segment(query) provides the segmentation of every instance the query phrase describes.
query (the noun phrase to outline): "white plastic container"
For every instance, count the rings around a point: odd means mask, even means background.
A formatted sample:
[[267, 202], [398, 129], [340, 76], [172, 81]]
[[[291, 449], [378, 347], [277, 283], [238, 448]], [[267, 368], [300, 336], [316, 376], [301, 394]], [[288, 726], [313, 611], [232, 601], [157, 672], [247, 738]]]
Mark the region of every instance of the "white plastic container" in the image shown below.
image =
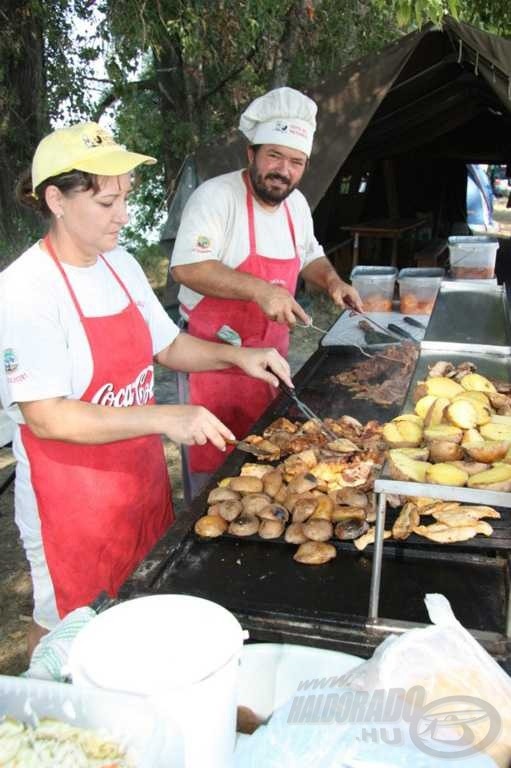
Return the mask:
[[322, 680], [335, 685], [334, 680], [362, 663], [364, 659], [356, 656], [326, 649], [289, 644], [255, 643], [244, 647], [241, 659], [241, 668], [238, 701], [239, 706], [248, 706], [255, 714], [264, 719], [268, 718], [276, 709], [284, 704], [296, 694], [300, 685], [305, 688], [310, 685], [312, 693], [317, 689], [313, 681]]
[[499, 243], [497, 238], [486, 236], [453, 236], [448, 238], [450, 273], [454, 279], [490, 279], [494, 277], [495, 269], [496, 254], [499, 247]]
[[441, 268], [405, 268], [400, 270], [398, 278], [400, 301], [400, 312], [405, 315], [431, 315], [441, 282], [445, 275], [445, 270]]
[[74, 684], [145, 695], [164, 720], [179, 727], [184, 746], [186, 768], [227, 768], [231, 761], [235, 743], [237, 692], [239, 660], [246, 634], [234, 616], [221, 606], [210, 601], [186, 595], [152, 595], [124, 602], [100, 614], [81, 630], [71, 648], [69, 666]]
[[355, 287], [361, 298], [365, 312], [391, 312], [392, 310], [394, 291], [398, 271], [396, 267], [376, 266], [368, 266], [358, 265], [352, 271], [350, 277], [353, 287]]
[[0, 676], [0, 717], [9, 716], [33, 726], [42, 718], [55, 718], [71, 725], [94, 730], [114, 740], [125, 749], [137, 768], [182, 768], [184, 764], [177, 740], [166, 742], [164, 725], [156, 718], [142, 698], [94, 690], [82, 690], [72, 685], [17, 677]]

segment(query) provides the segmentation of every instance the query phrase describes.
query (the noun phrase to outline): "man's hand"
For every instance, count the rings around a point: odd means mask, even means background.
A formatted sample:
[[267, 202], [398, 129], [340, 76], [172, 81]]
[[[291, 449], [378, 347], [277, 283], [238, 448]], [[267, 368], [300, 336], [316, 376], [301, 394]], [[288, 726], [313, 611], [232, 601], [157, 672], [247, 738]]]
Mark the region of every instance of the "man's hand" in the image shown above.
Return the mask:
[[276, 349], [272, 348], [239, 348], [236, 355], [235, 364], [239, 367], [247, 374], [253, 377], [267, 382], [273, 386], [278, 387], [280, 379], [291, 388], [294, 386], [291, 379], [290, 368], [286, 359], [282, 357]]
[[351, 307], [360, 311], [363, 311], [363, 303], [356, 289], [338, 278], [339, 281], [329, 286], [328, 293], [334, 303], [341, 308]]
[[286, 288], [281, 286], [267, 283], [260, 284], [262, 285], [257, 285], [257, 289], [254, 294], [254, 300], [265, 314], [272, 320], [290, 326], [294, 326], [298, 318], [305, 324], [309, 323], [309, 318], [307, 314], [295, 300]]

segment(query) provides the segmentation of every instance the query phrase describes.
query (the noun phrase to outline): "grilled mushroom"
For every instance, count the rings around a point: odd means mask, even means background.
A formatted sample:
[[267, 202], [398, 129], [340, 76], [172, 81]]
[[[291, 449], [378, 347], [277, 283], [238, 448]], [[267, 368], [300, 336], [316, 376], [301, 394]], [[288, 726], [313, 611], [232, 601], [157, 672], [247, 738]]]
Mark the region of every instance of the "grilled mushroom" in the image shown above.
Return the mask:
[[197, 520], [194, 526], [195, 533], [204, 538], [214, 538], [222, 535], [227, 529], [227, 522], [221, 517], [217, 515], [205, 515]]
[[328, 541], [332, 537], [333, 531], [333, 527], [331, 522], [321, 519], [309, 519], [307, 522], [303, 523], [303, 532], [309, 540], [320, 542]]
[[259, 528], [259, 519], [254, 516], [243, 513], [237, 518], [231, 522], [228, 528], [229, 533], [241, 537], [253, 535], [257, 533]]
[[293, 557], [297, 562], [304, 564], [323, 564], [336, 557], [336, 548], [331, 544], [313, 541], [309, 541], [300, 545]]

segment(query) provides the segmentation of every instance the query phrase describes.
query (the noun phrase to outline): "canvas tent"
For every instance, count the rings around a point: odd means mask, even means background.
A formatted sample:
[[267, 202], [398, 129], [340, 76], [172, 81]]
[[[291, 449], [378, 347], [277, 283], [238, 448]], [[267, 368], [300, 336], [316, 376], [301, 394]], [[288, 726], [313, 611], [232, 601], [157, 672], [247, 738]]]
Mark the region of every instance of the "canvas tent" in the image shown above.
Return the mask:
[[[455, 223], [465, 219], [466, 163], [511, 163], [511, 42], [446, 16], [441, 28], [430, 25], [395, 42], [378, 53], [367, 56], [349, 65], [307, 93], [318, 102], [318, 124], [310, 166], [301, 185], [314, 213], [316, 234], [325, 247], [332, 247], [346, 236], [343, 225], [374, 217], [409, 216], [425, 213], [431, 218], [431, 236], [447, 237]], [[237, 130], [202, 148], [186, 160], [162, 233], [162, 242], [170, 254], [183, 206], [191, 190], [203, 180], [244, 166], [246, 161], [246, 140]]]

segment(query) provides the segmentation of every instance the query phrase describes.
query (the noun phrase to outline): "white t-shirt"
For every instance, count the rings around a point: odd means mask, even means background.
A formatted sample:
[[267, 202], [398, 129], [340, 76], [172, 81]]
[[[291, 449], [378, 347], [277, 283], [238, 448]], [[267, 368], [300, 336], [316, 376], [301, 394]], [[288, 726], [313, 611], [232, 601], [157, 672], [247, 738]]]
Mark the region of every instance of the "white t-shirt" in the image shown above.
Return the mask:
[[[49, 255], [36, 243], [0, 274], [0, 395], [3, 407], [16, 423], [24, 423], [21, 412], [15, 403], [57, 397], [80, 398], [87, 388], [92, 374], [92, 358], [88, 342], [75, 306], [61, 274]], [[153, 292], [138, 262], [120, 247], [103, 255], [122, 281], [147, 323], [152, 338], [153, 354], [160, 352], [177, 337], [179, 330], [166, 313]], [[92, 267], [78, 267], [62, 264], [85, 316], [103, 316], [118, 313], [128, 305], [128, 297], [101, 258]], [[18, 427], [13, 438], [13, 451], [17, 461], [15, 515], [25, 546], [38, 540], [40, 527], [37, 505], [30, 479], [30, 468]]]
[[[62, 276], [50, 256], [36, 243], [0, 274], [0, 348], [4, 361], [0, 368], [0, 394], [3, 406], [17, 422], [23, 422], [20, 411], [11, 407], [14, 403], [62, 396], [79, 399], [87, 387], [92, 375], [92, 359], [89, 345], [78, 314]], [[120, 247], [105, 254], [105, 258], [123, 282], [147, 323], [153, 343], [153, 353], [157, 354], [175, 339], [179, 331], [156, 298], [138, 262]], [[127, 296], [102, 259], [98, 259], [92, 267], [79, 267], [62, 264], [85, 316], [104, 316], [118, 313], [129, 304]]]
[[[205, 182], [196, 189], [189, 199], [184, 209], [173, 252], [171, 267], [210, 260], [216, 260], [232, 268], [238, 267], [249, 255], [249, 242], [248, 219], [246, 207], [246, 189], [241, 170], [216, 177]], [[257, 254], [273, 258], [286, 259], [294, 258], [295, 253], [285, 210], [282, 204], [274, 211], [265, 210], [254, 198], [254, 213]], [[324, 256], [324, 252], [314, 236], [312, 216], [308, 203], [300, 191], [294, 190], [286, 200], [293, 223], [298, 254], [303, 268], [317, 258]], [[179, 292], [179, 302], [191, 310], [204, 296], [182, 285]]]

